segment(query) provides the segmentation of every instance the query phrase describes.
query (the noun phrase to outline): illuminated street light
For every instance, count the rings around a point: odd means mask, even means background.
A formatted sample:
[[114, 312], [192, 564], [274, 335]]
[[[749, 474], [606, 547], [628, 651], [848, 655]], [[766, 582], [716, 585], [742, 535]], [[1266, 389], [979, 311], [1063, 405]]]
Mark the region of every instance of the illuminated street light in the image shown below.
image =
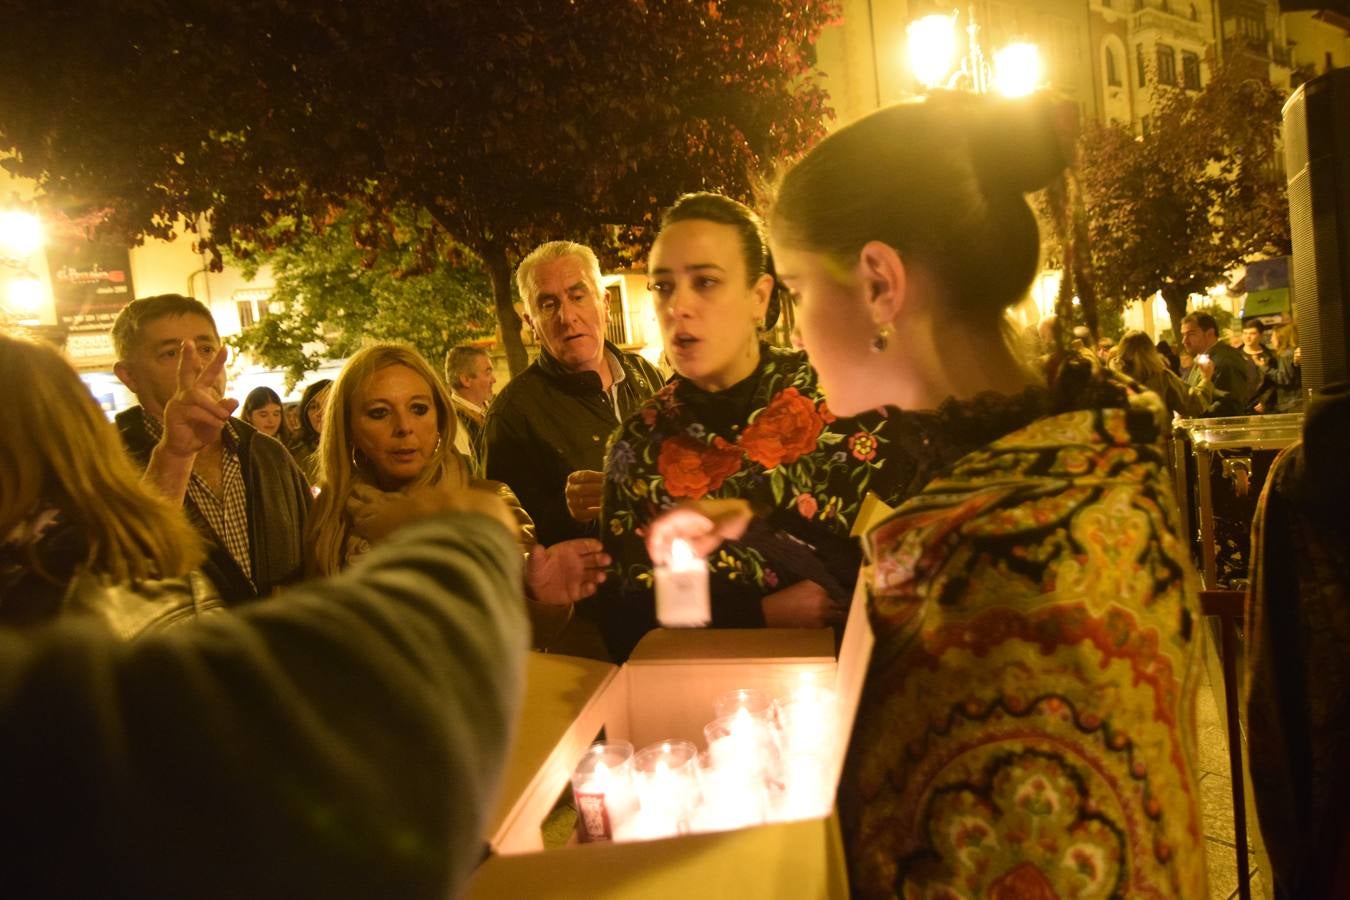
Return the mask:
[[994, 53], [993, 80], [995, 90], [1004, 96], [1012, 98], [1023, 97], [1035, 92], [1042, 84], [1042, 67], [1038, 49], [1033, 43], [1019, 42], [1008, 45]]
[[43, 239], [42, 227], [38, 217], [30, 213], [17, 210], [0, 210], [0, 257], [11, 260], [25, 260], [41, 246]]
[[931, 89], [945, 84], [956, 62], [957, 56], [957, 35], [956, 13], [949, 16], [938, 14], [930, 15], [911, 22], [907, 29], [907, 46], [909, 62], [916, 77], [925, 88]]
[[991, 64], [983, 49], [979, 27], [971, 7], [966, 14], [964, 47], [960, 38], [959, 13], [929, 15], [911, 22], [907, 29], [907, 52], [909, 65], [916, 78], [926, 90], [940, 87], [964, 89], [980, 94], [995, 90], [1008, 97], [1026, 96], [1041, 87], [1043, 72], [1038, 48], [1033, 44], [1022, 42], [1014, 43], [997, 51]]
[[12, 278], [8, 285], [7, 296], [8, 304], [12, 313], [23, 320], [33, 317], [42, 308], [45, 298], [41, 279], [28, 275]]

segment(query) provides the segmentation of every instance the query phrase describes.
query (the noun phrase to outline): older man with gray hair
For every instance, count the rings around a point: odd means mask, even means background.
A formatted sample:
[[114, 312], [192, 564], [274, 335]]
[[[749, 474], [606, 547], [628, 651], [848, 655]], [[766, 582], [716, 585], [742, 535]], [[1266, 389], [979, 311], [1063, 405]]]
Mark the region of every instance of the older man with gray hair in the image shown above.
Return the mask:
[[605, 339], [609, 309], [596, 256], [590, 248], [567, 240], [542, 244], [523, 259], [517, 270], [517, 285], [541, 349], [538, 359], [508, 383], [493, 403], [486, 418], [484, 440], [486, 477], [509, 484], [535, 522], [542, 545], [595, 535], [603, 480], [602, 471], [607, 440], [623, 419], [661, 386], [663, 379], [653, 366], [636, 354], [626, 353]]

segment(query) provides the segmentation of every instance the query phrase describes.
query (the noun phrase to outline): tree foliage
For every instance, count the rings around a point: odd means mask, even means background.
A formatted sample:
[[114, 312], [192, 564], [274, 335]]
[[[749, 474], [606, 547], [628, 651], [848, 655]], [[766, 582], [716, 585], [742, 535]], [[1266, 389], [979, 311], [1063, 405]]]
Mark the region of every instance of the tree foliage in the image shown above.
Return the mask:
[[1284, 255], [1290, 252], [1287, 195], [1277, 156], [1282, 95], [1267, 81], [1241, 78], [1235, 70], [1220, 70], [1201, 93], [1154, 87], [1159, 99], [1146, 134], [1137, 138], [1119, 124], [1090, 128], [1080, 141], [1079, 160], [1095, 278], [1104, 306], [1118, 308], [1161, 291], [1177, 334], [1189, 295], [1203, 292], [1253, 255]]
[[[269, 239], [272, 250], [251, 254], [241, 262], [246, 276], [252, 279], [262, 263], [269, 265], [276, 285], [271, 298], [272, 313], [234, 338], [235, 346], [252, 352], [268, 365], [285, 369], [289, 389], [323, 361], [344, 358], [369, 339], [409, 341], [436, 367], [452, 346], [493, 334], [493, 320], [490, 283], [480, 263], [432, 226], [424, 210], [393, 210], [380, 230], [368, 231], [369, 211], [352, 207], [337, 214], [320, 229], [305, 228], [285, 242]], [[277, 230], [294, 235], [290, 222], [280, 222]]]
[[822, 133], [826, 94], [812, 73], [815, 37], [832, 12], [832, 0], [522, 0], [510, 3], [457, 0], [300, 3], [278, 0], [167, 4], [152, 0], [74, 0], [46, 5], [1, 0], [0, 146], [18, 153], [6, 166], [38, 181], [49, 196], [98, 203], [114, 210], [105, 227], [130, 239], [168, 235], [180, 219], [210, 224], [197, 238], [219, 263], [221, 246], [243, 251], [285, 238], [284, 227], [324, 222], [331, 208], [359, 201], [377, 229], [392, 209], [419, 207], [484, 262], [493, 283], [495, 306], [513, 372], [526, 362], [510, 286], [511, 263], [537, 241], [566, 236], [599, 244], [618, 262], [643, 252], [655, 213], [684, 191], [707, 188], [747, 197], [760, 170], [802, 149]]

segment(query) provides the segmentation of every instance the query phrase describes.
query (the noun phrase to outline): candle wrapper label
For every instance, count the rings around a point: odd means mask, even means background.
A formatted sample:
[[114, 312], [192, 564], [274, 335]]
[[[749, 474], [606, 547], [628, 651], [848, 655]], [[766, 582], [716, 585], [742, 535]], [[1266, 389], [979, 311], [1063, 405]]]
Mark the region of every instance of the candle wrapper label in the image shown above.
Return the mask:
[[579, 833], [581, 842], [607, 841], [613, 839], [613, 831], [605, 794], [574, 791], [574, 795], [578, 814]]
[[661, 566], [655, 567], [655, 586], [657, 617], [662, 625], [669, 628], [704, 627], [711, 622], [711, 614], [708, 587], [708, 575], [706, 567], [701, 565], [684, 569], [677, 569]]

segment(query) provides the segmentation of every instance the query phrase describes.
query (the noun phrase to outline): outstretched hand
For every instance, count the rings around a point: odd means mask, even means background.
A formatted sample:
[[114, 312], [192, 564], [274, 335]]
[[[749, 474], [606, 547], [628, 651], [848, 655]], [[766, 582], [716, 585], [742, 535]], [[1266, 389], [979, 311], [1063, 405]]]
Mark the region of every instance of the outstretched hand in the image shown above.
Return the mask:
[[564, 541], [549, 547], [537, 546], [530, 554], [525, 573], [530, 596], [538, 602], [547, 605], [567, 605], [592, 595], [606, 578], [604, 570], [611, 562], [611, 558], [603, 552], [603, 544], [596, 539], [583, 538]]
[[161, 445], [176, 457], [193, 457], [207, 446], [217, 442], [226, 423], [239, 404], [236, 400], [223, 398], [219, 387], [228, 357], [228, 348], [222, 346], [203, 366], [201, 357], [192, 341], [186, 341], [181, 344], [177, 374], [177, 391], [165, 405], [163, 413], [164, 434]]

